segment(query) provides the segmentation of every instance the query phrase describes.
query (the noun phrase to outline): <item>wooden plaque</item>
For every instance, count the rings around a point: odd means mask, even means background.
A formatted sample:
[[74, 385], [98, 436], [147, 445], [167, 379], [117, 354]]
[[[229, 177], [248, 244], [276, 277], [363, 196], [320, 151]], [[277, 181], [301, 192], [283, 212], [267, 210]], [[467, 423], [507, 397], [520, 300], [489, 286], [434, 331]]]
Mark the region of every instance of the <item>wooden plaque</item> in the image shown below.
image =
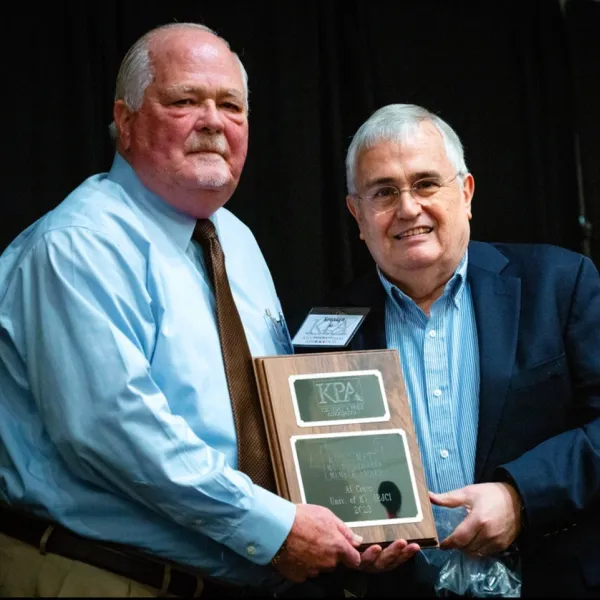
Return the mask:
[[293, 502], [319, 504], [330, 509], [363, 538], [363, 545], [386, 544], [401, 538], [428, 548], [439, 544], [397, 350], [375, 350], [369, 351], [317, 353], [254, 358], [254, 365], [279, 495]]

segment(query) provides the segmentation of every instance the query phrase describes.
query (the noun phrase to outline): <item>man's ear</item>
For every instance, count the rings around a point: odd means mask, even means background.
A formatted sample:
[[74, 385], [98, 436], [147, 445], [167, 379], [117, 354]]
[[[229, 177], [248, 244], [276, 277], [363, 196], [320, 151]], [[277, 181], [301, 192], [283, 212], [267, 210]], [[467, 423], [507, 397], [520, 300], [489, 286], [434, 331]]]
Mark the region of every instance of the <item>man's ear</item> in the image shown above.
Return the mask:
[[351, 195], [346, 195], [346, 204], [348, 209], [357, 222], [359, 222], [358, 211], [358, 206], [357, 199]]
[[463, 196], [463, 202], [465, 206], [467, 214], [469, 221], [472, 217], [472, 211], [471, 206], [474, 193], [475, 185], [474, 178], [469, 172], [465, 177], [463, 183], [463, 188], [462, 192]]
[[346, 201], [347, 207], [350, 212], [356, 221], [358, 225], [360, 234], [359, 235], [360, 239], [364, 240], [364, 236], [361, 227], [361, 223], [357, 198], [351, 195], [346, 195]]
[[127, 105], [123, 100], [120, 99], [115, 101], [113, 109], [113, 116], [117, 129], [119, 143], [123, 150], [128, 150], [131, 144], [131, 127], [133, 118], [135, 113]]

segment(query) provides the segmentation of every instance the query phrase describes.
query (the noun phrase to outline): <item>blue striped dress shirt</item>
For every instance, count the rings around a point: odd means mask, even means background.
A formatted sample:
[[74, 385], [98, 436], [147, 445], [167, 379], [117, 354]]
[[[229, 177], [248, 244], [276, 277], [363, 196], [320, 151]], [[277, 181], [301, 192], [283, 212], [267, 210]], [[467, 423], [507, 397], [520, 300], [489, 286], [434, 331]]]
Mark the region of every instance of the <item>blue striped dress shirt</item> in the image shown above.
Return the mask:
[[[379, 275], [386, 291], [385, 317], [387, 348], [398, 350], [428, 487], [431, 491], [441, 493], [473, 484], [478, 420], [478, 402], [480, 378], [477, 331], [470, 288], [466, 276], [469, 253], [465, 253], [453, 276], [447, 284], [441, 297], [434, 302], [429, 317], [403, 292], [387, 280], [380, 270]], [[433, 506], [439, 536], [442, 540], [457, 523], [448, 524], [448, 512]], [[436, 552], [439, 558], [443, 559], [442, 552]]]

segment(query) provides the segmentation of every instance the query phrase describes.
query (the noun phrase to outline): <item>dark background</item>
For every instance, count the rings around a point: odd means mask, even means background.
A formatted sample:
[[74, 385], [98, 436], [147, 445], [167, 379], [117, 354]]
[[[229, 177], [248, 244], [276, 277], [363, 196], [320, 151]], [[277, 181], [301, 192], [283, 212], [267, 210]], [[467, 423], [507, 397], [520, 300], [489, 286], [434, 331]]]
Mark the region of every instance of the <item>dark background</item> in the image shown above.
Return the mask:
[[[286, 313], [299, 313], [317, 302], [325, 293], [373, 265], [345, 205], [344, 156], [352, 134], [375, 109], [392, 102], [417, 103], [437, 113], [455, 128], [465, 145], [467, 163], [476, 180], [472, 238], [489, 241], [546, 242], [585, 252], [600, 262], [600, 3], [593, 0], [340, 0], [168, 1], [114, 0], [80, 2], [65, 0], [35, 7], [25, 3], [13, 5], [3, 18], [2, 188], [4, 209], [0, 225], [0, 251], [27, 225], [60, 202], [84, 177], [109, 169], [114, 151], [108, 134], [116, 74], [121, 59], [134, 40], [154, 26], [173, 21], [201, 21], [225, 37], [246, 65], [250, 88], [250, 149], [242, 181], [228, 207], [252, 228], [270, 265]], [[581, 216], [596, 224], [595, 236], [586, 239]]]

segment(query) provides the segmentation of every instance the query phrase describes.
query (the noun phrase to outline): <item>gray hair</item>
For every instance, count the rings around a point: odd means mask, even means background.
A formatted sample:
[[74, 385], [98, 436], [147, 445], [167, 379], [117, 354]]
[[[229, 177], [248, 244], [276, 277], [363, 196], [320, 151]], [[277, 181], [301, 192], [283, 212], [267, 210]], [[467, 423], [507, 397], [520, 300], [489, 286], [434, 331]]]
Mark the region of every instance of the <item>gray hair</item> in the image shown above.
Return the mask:
[[346, 158], [346, 169], [348, 193], [352, 195], [356, 193], [356, 164], [358, 157], [362, 150], [373, 147], [383, 141], [393, 141], [399, 143], [408, 140], [422, 121], [430, 121], [440, 133], [442, 137], [447, 157], [456, 170], [460, 186], [468, 172], [464, 157], [464, 152], [462, 144], [458, 136], [452, 128], [438, 116], [419, 106], [410, 104], [390, 104], [379, 109], [358, 129], [349, 146]]
[[[148, 86], [152, 81], [154, 76], [154, 69], [149, 53], [149, 44], [152, 38], [158, 33], [174, 29], [188, 29], [192, 28], [201, 30], [216, 36], [230, 49], [229, 43], [210, 28], [204, 25], [196, 23], [170, 23], [151, 30], [138, 39], [128, 51], [121, 63], [117, 77], [115, 95], [114, 100], [123, 100], [130, 109], [136, 111], [141, 108], [145, 91]], [[238, 55], [232, 52], [239, 65], [243, 83], [245, 105], [248, 110], [248, 75]], [[117, 139], [117, 129], [114, 120], [109, 127], [109, 133], [113, 139]]]

